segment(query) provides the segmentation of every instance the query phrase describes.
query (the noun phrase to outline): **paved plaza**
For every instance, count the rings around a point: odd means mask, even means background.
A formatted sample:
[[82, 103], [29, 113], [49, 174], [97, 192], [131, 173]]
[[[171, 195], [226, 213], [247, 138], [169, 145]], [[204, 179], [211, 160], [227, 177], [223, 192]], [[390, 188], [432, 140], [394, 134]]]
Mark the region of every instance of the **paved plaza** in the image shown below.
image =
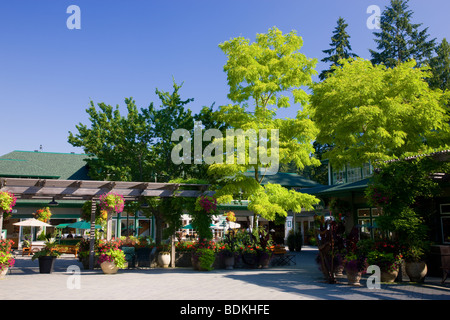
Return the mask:
[[[104, 275], [101, 270], [83, 270], [82, 265], [71, 255], [64, 255], [57, 259], [54, 272], [50, 274], [39, 274], [38, 261], [32, 261], [30, 256], [23, 257], [17, 254], [16, 264], [4, 280], [0, 280], [0, 300], [16, 299], [75, 300], [105, 299], [110, 300], [122, 299], [129, 300], [288, 300], [450, 300], [450, 281], [441, 286], [440, 278], [427, 277], [424, 284], [412, 284], [407, 281], [391, 284], [381, 284], [381, 289], [368, 289], [363, 278], [360, 287], [349, 286], [345, 277], [340, 278], [340, 283], [334, 285], [325, 283], [315, 261], [317, 249], [312, 247], [304, 247], [302, 251], [295, 254], [295, 265], [274, 267], [266, 269], [253, 269], [215, 270], [208, 272], [201, 272], [188, 268], [156, 268], [119, 270], [116, 275]], [[74, 265], [80, 267], [80, 277], [71, 272], [69, 267]]]

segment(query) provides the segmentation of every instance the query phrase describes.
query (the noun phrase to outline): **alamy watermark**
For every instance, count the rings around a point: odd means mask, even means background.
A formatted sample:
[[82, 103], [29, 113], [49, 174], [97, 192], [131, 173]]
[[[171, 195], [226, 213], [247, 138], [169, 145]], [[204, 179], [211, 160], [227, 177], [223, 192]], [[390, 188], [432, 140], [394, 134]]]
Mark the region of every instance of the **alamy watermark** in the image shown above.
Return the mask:
[[72, 14], [67, 18], [66, 23], [66, 25], [69, 30], [77, 29], [81, 29], [81, 10], [79, 6], [75, 5], [71, 5], [67, 8], [66, 13], [68, 14]]
[[67, 273], [71, 274], [67, 279], [66, 283], [67, 289], [73, 290], [74, 289], [81, 289], [81, 276], [80, 267], [76, 265], [70, 265], [67, 269]]
[[[171, 142], [180, 142], [172, 149], [171, 158], [174, 164], [202, 164], [203, 162], [207, 164], [260, 164], [266, 168], [265, 175], [273, 175], [277, 173], [279, 168], [279, 129], [261, 129], [257, 131], [253, 129], [244, 130], [240, 129], [227, 129], [225, 138], [220, 130], [216, 129], [207, 129], [203, 134], [202, 121], [196, 121], [194, 127], [193, 140], [190, 132], [185, 129], [177, 129], [172, 133]], [[203, 142], [211, 142], [203, 149]], [[192, 140], [194, 144], [192, 157]]]
[[367, 14], [371, 14], [367, 20], [366, 23], [367, 28], [371, 30], [376, 29], [380, 29], [380, 22], [381, 10], [379, 6], [375, 5], [371, 5], [367, 8], [366, 12]]

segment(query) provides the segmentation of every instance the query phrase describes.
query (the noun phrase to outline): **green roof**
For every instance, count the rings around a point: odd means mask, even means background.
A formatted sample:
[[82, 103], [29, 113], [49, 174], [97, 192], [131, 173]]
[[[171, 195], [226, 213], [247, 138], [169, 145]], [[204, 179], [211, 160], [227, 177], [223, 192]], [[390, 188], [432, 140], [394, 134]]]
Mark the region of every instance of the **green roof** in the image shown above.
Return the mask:
[[314, 195], [331, 196], [335, 196], [341, 194], [355, 191], [360, 192], [364, 191], [368, 187], [369, 178], [363, 179], [355, 182], [338, 184], [334, 185], [324, 186], [313, 188], [301, 190], [301, 192], [310, 194]]
[[[264, 185], [268, 183], [279, 184], [284, 187], [310, 188], [324, 186], [319, 183], [305, 178], [295, 173], [287, 173], [279, 172], [274, 175], [266, 175], [263, 179], [261, 184]], [[249, 171], [244, 174], [247, 176], [254, 176], [254, 172]]]
[[85, 154], [65, 153], [39, 152], [20, 151], [13, 151], [0, 157], [0, 176], [5, 177], [54, 179], [69, 180], [90, 180], [85, 160], [89, 157]]

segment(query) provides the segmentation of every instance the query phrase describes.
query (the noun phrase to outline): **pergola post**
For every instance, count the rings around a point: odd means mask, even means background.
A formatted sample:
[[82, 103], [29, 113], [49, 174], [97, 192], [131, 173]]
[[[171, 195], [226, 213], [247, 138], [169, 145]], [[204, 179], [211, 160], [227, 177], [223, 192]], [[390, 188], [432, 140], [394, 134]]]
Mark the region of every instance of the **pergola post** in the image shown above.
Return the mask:
[[95, 246], [95, 221], [96, 205], [96, 201], [93, 197], [91, 200], [91, 213], [90, 240], [89, 261], [89, 269], [92, 270], [94, 269]]

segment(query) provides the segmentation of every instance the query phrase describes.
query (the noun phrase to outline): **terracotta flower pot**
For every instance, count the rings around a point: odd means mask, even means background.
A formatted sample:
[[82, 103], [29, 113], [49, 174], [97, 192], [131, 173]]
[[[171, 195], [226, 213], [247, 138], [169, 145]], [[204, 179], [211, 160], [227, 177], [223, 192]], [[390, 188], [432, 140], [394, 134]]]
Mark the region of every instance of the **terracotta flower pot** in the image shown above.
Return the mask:
[[6, 279], [5, 278], [9, 268], [6, 268], [0, 271], [0, 280]]
[[427, 273], [427, 266], [425, 262], [423, 261], [419, 261], [421, 262], [406, 262], [405, 265], [405, 270], [411, 282], [423, 282], [425, 277]]
[[360, 286], [360, 282], [362, 274], [362, 272], [358, 272], [351, 270], [346, 270], [347, 280], [348, 278], [348, 284], [351, 285], [356, 286]]
[[397, 277], [399, 272], [398, 270], [390, 271], [383, 271], [383, 270], [381, 271], [380, 280], [382, 282], [386, 282], [390, 283], [394, 282]]
[[115, 274], [117, 273], [119, 268], [116, 266], [114, 262], [110, 262], [106, 261], [100, 264], [101, 268], [105, 275], [106, 274]]

